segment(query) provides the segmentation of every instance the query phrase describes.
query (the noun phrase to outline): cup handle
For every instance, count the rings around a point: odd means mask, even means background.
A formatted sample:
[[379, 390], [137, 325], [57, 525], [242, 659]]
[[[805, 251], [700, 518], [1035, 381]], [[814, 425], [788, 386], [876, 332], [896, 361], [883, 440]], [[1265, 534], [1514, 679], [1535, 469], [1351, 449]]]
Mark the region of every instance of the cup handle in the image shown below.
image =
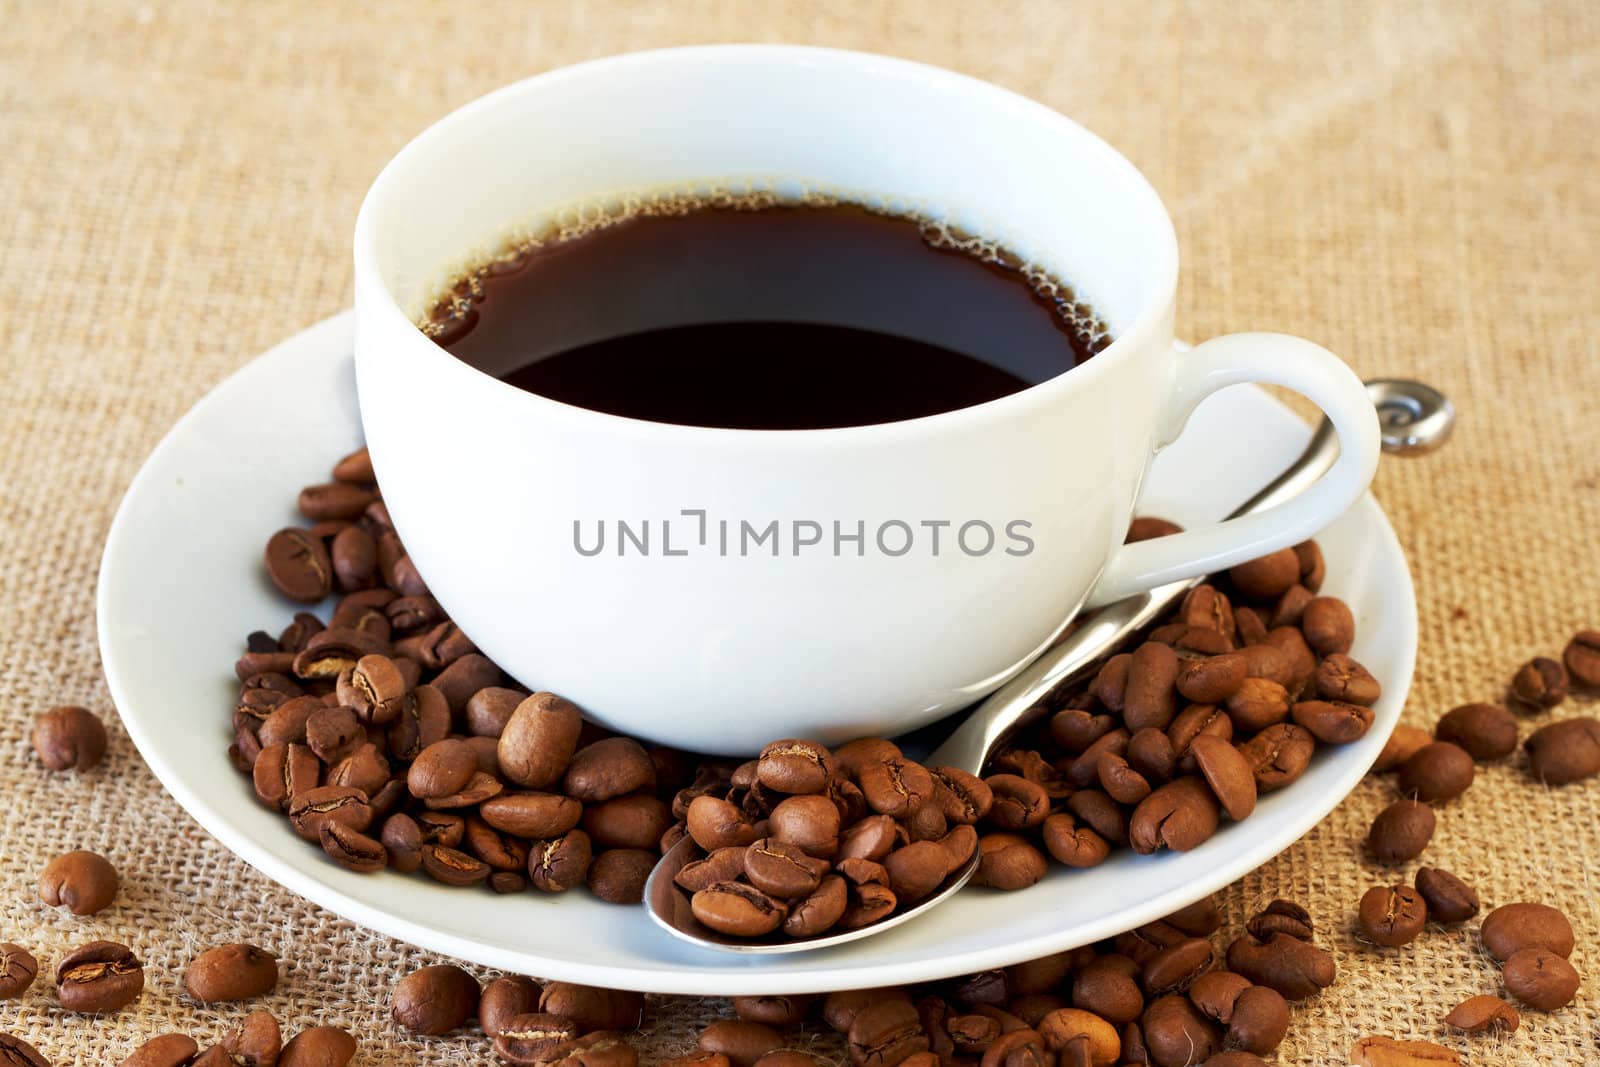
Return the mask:
[[1309, 341], [1288, 335], [1258, 332], [1228, 335], [1209, 340], [1176, 357], [1174, 385], [1157, 427], [1157, 450], [1176, 440], [1197, 404], [1220, 388], [1252, 381], [1290, 387], [1320, 406], [1338, 434], [1340, 454], [1333, 467], [1306, 491], [1264, 511], [1202, 526], [1173, 535], [1121, 546], [1112, 556], [1085, 606], [1098, 607], [1164, 584], [1221, 570], [1311, 538], [1349, 508], [1367, 490], [1380, 455], [1379, 425], [1375, 410], [1359, 377], [1331, 352]]

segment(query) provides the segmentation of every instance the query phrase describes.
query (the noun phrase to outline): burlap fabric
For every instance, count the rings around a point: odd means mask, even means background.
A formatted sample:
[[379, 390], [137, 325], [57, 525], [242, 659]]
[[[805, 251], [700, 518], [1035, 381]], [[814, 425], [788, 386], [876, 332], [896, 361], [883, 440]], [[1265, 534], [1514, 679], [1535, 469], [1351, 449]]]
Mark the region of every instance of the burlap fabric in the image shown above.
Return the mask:
[[[1447, 389], [1462, 414], [1449, 449], [1422, 462], [1385, 462], [1375, 486], [1412, 560], [1424, 639], [1406, 721], [1425, 726], [1461, 700], [1495, 698], [1524, 657], [1559, 649], [1575, 626], [1600, 624], [1600, 353], [1595, 270], [1600, 239], [1600, 10], [1589, 4], [1129, 4], [595, 3], [354, 4], [52, 3], [0, 3], [0, 297], [5, 401], [0, 430], [0, 938], [27, 942], [48, 967], [73, 945], [100, 935], [133, 943], [150, 968], [138, 1006], [98, 1022], [61, 1013], [46, 983], [0, 1007], [0, 1029], [22, 1033], [59, 1063], [113, 1063], [142, 1039], [175, 1028], [208, 1041], [244, 1009], [201, 1010], [181, 994], [181, 967], [203, 946], [247, 938], [284, 956], [284, 981], [266, 1003], [292, 1029], [321, 1020], [358, 1034], [365, 1064], [489, 1062], [480, 1036], [418, 1043], [395, 1031], [384, 1003], [393, 980], [430, 957], [342, 921], [279, 890], [212, 841], [161, 791], [111, 714], [96, 655], [92, 596], [101, 541], [123, 489], [161, 433], [213, 384], [272, 343], [350, 303], [349, 235], [361, 193], [385, 159], [431, 119], [497, 85], [558, 64], [638, 47], [725, 40], [812, 42], [889, 52], [961, 69], [1039, 97], [1107, 136], [1148, 173], [1176, 215], [1185, 262], [1180, 329], [1195, 338], [1241, 328], [1280, 328], [1324, 341], [1366, 375], [1416, 375]], [[1348, 932], [1359, 893], [1389, 876], [1363, 860], [1358, 843], [1392, 786], [1370, 779], [1308, 838], [1225, 894], [1230, 923], [1279, 894], [1308, 904], [1342, 968], [1338, 986], [1298, 1010], [1281, 1064], [1340, 1064], [1352, 1039], [1369, 1032], [1440, 1038], [1440, 1015], [1465, 996], [1499, 988], [1472, 930], [1433, 931], [1401, 951], [1361, 947]], [[1531, 1013], [1513, 1038], [1445, 1039], [1478, 1064], [1599, 1064], [1600, 911], [1591, 874], [1600, 851], [1600, 783], [1553, 791], [1531, 786], [1517, 761], [1484, 769], [1469, 795], [1446, 810], [1428, 859], [1472, 880], [1489, 903], [1536, 898], [1564, 908], [1580, 932], [1575, 961], [1589, 973], [1576, 1006], [1552, 1016]], [[113, 746], [104, 768], [80, 777], [42, 773], [26, 742], [32, 715], [55, 702], [83, 702], [107, 715]], [[33, 883], [49, 856], [79, 846], [108, 853], [127, 879], [115, 908], [77, 920], [36, 903]], [[683, 1050], [721, 1001], [661, 1000], [640, 1043], [650, 1060]]]

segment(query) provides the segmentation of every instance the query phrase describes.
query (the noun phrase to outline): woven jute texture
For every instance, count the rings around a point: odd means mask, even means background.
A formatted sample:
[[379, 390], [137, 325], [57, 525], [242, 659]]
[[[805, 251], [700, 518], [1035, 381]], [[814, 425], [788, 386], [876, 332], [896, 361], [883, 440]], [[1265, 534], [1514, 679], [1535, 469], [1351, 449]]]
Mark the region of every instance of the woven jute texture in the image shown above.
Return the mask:
[[[960, 69], [1040, 98], [1108, 137], [1151, 177], [1175, 215], [1185, 262], [1179, 329], [1193, 338], [1246, 328], [1290, 330], [1328, 344], [1365, 376], [1419, 376], [1449, 391], [1461, 414], [1449, 448], [1425, 460], [1385, 462], [1374, 487], [1407, 549], [1418, 587], [1423, 645], [1405, 721], [1426, 727], [1456, 702], [1497, 698], [1515, 665], [1600, 622], [1600, 179], [1600, 9], [1589, 3], [1013, 3], [697, 0], [618, 4], [595, 0], [241, 4], [21, 1], [0, 3], [0, 350], [0, 938], [28, 943], [48, 969], [75, 943], [102, 936], [132, 943], [150, 970], [138, 1005], [99, 1022], [62, 1013], [44, 979], [24, 998], [0, 1003], [0, 1029], [25, 1035], [57, 1063], [113, 1063], [149, 1035], [177, 1028], [208, 1042], [245, 1008], [201, 1009], [180, 992], [183, 964], [206, 945], [249, 939], [282, 954], [285, 980], [265, 1002], [291, 1031], [320, 1020], [351, 1029], [368, 1064], [490, 1062], [481, 1036], [411, 1041], [387, 1020], [389, 986], [431, 956], [338, 919], [277, 888], [210, 839], [160, 788], [119, 726], [99, 672], [92, 601], [100, 547], [119, 496], [158, 437], [212, 385], [275, 341], [349, 304], [351, 228], [361, 193], [387, 157], [433, 118], [498, 85], [567, 62], [637, 48], [725, 40], [809, 42], [887, 52]], [[1364, 861], [1358, 844], [1393, 785], [1370, 778], [1312, 834], [1224, 895], [1230, 925], [1276, 895], [1302, 900], [1323, 924], [1342, 973], [1337, 987], [1298, 1009], [1280, 1064], [1341, 1064], [1352, 1040], [1368, 1032], [1444, 1040], [1477, 1064], [1600, 1064], [1600, 905], [1592, 878], [1600, 848], [1600, 782], [1551, 791], [1529, 784], [1519, 758], [1481, 770], [1476, 787], [1444, 811], [1428, 859], [1473, 881], [1488, 904], [1535, 898], [1563, 908], [1579, 931], [1575, 962], [1588, 973], [1575, 1006], [1550, 1016], [1532, 1012], [1511, 1038], [1442, 1037], [1441, 1014], [1467, 995], [1499, 989], [1471, 923], [1393, 951], [1361, 946], [1349, 932], [1356, 899], [1390, 875]], [[91, 774], [49, 776], [35, 764], [26, 737], [34, 713], [70, 701], [103, 713], [113, 736], [108, 761]], [[126, 878], [115, 907], [81, 920], [38, 904], [34, 880], [50, 855], [81, 846], [109, 854]], [[650, 1060], [683, 1051], [723, 1002], [661, 999], [639, 1044]], [[1572, 699], [1556, 715], [1595, 710]]]

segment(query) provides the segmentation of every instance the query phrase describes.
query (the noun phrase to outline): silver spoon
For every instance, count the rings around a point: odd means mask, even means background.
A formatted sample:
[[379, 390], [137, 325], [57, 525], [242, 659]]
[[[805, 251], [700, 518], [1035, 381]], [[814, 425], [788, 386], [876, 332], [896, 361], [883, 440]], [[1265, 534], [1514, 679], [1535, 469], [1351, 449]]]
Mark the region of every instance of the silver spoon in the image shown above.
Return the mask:
[[[1043, 714], [1048, 695], [1087, 678], [1132, 635], [1148, 626], [1203, 580], [1199, 577], [1171, 583], [1101, 608], [1084, 617], [1079, 626], [976, 707], [922, 763], [958, 767], [977, 775], [1002, 741]], [[694, 842], [686, 837], [662, 856], [645, 885], [644, 901], [652, 919], [675, 937], [703, 947], [751, 955], [812, 951], [870, 936], [902, 924], [943, 902], [965, 885], [977, 868], [977, 856], [953, 874], [933, 893], [915, 905], [871, 926], [804, 939], [777, 937], [749, 940], [727, 937], [702, 925], [692, 914], [688, 894], [675, 884], [676, 874], [699, 854]], [[1448, 398], [1424, 383], [1397, 379], [1378, 379], [1365, 384], [1378, 412], [1383, 450], [1400, 455], [1421, 454], [1440, 446], [1448, 438], [1456, 414]], [[1317, 428], [1302, 454], [1281, 474], [1227, 517], [1262, 511], [1303, 491], [1331, 467], [1338, 455], [1337, 433], [1326, 419]]]

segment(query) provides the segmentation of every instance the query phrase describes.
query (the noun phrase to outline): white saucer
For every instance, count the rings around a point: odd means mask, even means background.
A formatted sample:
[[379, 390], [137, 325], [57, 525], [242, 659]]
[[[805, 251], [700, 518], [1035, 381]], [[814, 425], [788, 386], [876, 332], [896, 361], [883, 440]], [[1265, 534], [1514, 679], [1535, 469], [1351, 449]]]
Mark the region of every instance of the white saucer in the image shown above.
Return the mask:
[[[750, 958], [694, 949], [655, 929], [642, 909], [605, 905], [581, 890], [553, 897], [531, 892], [508, 897], [444, 887], [418, 876], [355, 874], [336, 867], [255, 802], [250, 785], [228, 762], [234, 663], [247, 632], [284, 626], [294, 610], [268, 586], [259, 559], [268, 534], [299, 519], [292, 506], [300, 486], [325, 480], [331, 461], [360, 444], [351, 355], [351, 316], [332, 317], [269, 351], [212, 391], [161, 441], [133, 482], [111, 528], [101, 566], [98, 602], [100, 648], [111, 692], [131, 737], [161, 782], [198, 822], [242, 858], [291, 890], [353, 921], [433, 950], [509, 971], [611, 987], [703, 995], [794, 993], [909, 983], [1001, 966], [1100, 939], [1163, 915], [1241, 877], [1304, 835], [1356, 785], [1393, 729], [1410, 683], [1418, 638], [1413, 588], [1402, 551], [1380, 507], [1369, 495], [1323, 534], [1329, 592], [1349, 600], [1359, 625], [1355, 654], [1385, 685], [1374, 728], [1356, 744], [1322, 752], [1296, 785], [1264, 798], [1251, 818], [1189, 853], [1141, 857], [1125, 850], [1098, 868], [1075, 872], [1056, 866], [1041, 884], [1015, 895], [976, 889], [895, 930], [824, 952]], [[1140, 511], [1191, 523], [1223, 515], [1298, 455], [1309, 429], [1259, 388], [1238, 387], [1214, 396], [1197, 411], [1182, 439], [1156, 461]]]

